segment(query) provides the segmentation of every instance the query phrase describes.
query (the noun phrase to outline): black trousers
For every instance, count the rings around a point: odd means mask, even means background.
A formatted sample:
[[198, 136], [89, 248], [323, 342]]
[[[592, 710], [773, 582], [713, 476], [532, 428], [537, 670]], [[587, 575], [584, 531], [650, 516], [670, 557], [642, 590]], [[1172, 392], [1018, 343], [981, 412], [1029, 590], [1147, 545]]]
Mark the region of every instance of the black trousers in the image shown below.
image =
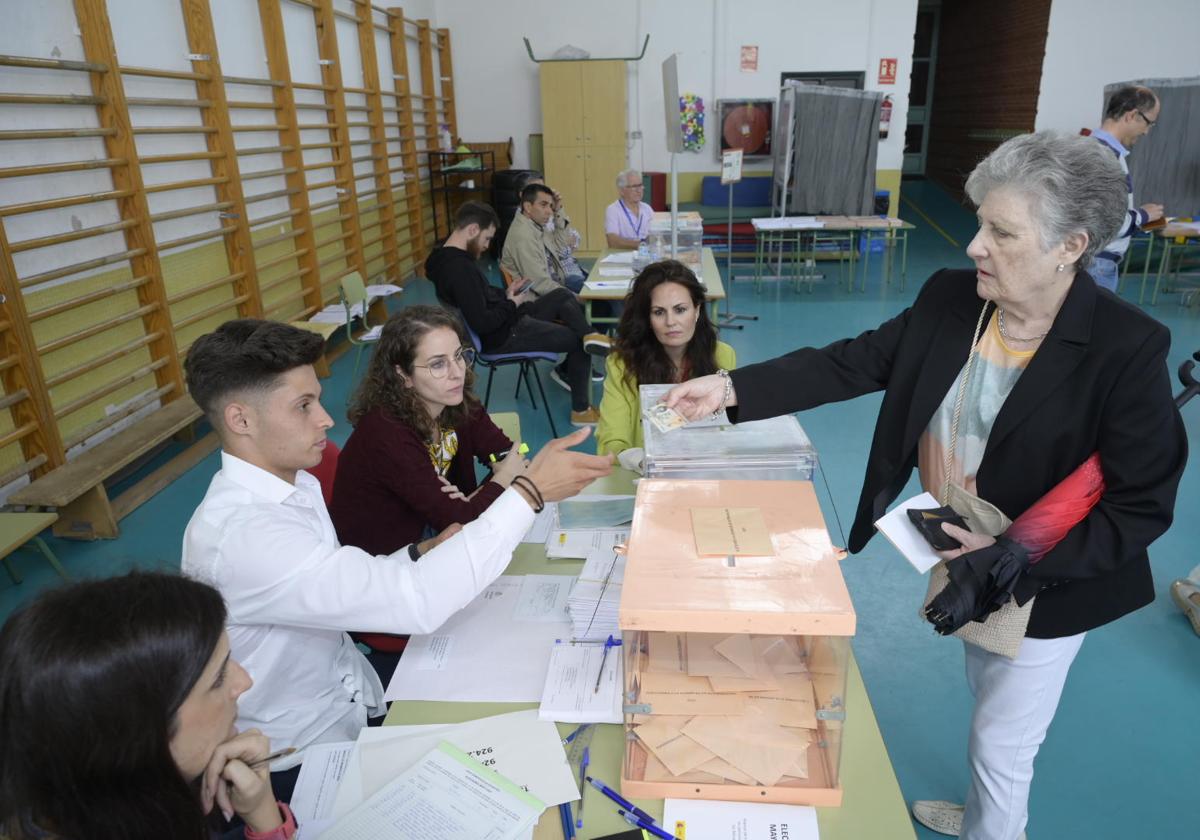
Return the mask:
[[567, 288], [560, 288], [527, 304], [509, 339], [491, 352], [508, 353], [540, 351], [566, 354], [567, 377], [571, 390], [572, 411], [584, 411], [591, 405], [590, 360], [582, 345], [582, 337], [594, 331], [586, 319], [583, 308], [576, 297]]

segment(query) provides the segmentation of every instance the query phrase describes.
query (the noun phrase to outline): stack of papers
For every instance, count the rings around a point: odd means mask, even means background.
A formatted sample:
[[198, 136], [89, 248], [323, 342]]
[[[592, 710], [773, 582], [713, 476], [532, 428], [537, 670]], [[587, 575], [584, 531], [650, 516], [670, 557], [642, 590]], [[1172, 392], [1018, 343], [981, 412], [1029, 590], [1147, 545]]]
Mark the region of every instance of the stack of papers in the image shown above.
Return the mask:
[[589, 553], [583, 568], [568, 597], [567, 606], [571, 624], [571, 638], [575, 640], [604, 641], [610, 635], [620, 639], [618, 616], [626, 558], [607, 548], [598, 548]]
[[632, 520], [634, 511], [634, 495], [582, 495], [558, 503], [557, 510], [559, 528], [568, 530], [613, 528], [629, 524]]
[[804, 652], [794, 637], [657, 632], [649, 635], [648, 660], [635, 702], [649, 706], [652, 713], [633, 715], [634, 733], [647, 758], [644, 779], [653, 781], [725, 783], [768, 786], [809, 778], [808, 755], [810, 745], [817, 741], [816, 695]]
[[[346, 769], [331, 812], [333, 818], [341, 818], [382, 789], [442, 742], [451, 744], [523, 788], [549, 806], [577, 800], [579, 792], [557, 729], [552, 723], [539, 720], [537, 710], [524, 710], [453, 724], [401, 725], [363, 729], [345, 761]], [[306, 752], [304, 768], [310, 761]]]
[[686, 836], [689, 840], [770, 840], [774, 838], [787, 838], [791, 840], [818, 840], [819, 834], [816, 811], [813, 807], [778, 804], [666, 799], [662, 827], [680, 837]]
[[551, 650], [557, 639], [568, 637], [570, 630], [566, 605], [574, 576], [529, 575], [499, 577], [465, 608], [446, 621], [434, 634], [412, 636], [384, 695], [387, 700], [417, 700], [481, 702], [538, 702], [542, 696]]
[[551, 655], [547, 678], [539, 710], [539, 718], [546, 721], [581, 723], [623, 723], [622, 691], [623, 671], [622, 646], [611, 646], [606, 657], [604, 643], [574, 643], [564, 641], [555, 645]]
[[637, 251], [631, 250], [615, 251], [610, 253], [598, 262], [598, 265], [624, 265], [631, 266], [635, 255]]
[[[366, 303], [360, 302], [351, 308], [352, 318], [363, 318], [368, 306], [379, 298], [385, 298], [403, 292], [403, 288], [393, 284], [373, 284], [365, 287], [368, 299]], [[315, 323], [326, 323], [343, 324], [346, 319], [346, 306], [340, 301], [325, 307], [319, 312], [310, 317], [309, 321]], [[365, 337], [360, 340], [371, 340], [378, 335], [379, 328], [374, 328], [372, 338]]]
[[359, 806], [353, 810], [321, 836], [327, 840], [409, 840], [418, 836], [426, 840], [458, 840], [465, 837], [486, 838], [490, 840], [515, 840], [526, 835], [546, 807], [542, 801], [453, 745], [443, 741]]

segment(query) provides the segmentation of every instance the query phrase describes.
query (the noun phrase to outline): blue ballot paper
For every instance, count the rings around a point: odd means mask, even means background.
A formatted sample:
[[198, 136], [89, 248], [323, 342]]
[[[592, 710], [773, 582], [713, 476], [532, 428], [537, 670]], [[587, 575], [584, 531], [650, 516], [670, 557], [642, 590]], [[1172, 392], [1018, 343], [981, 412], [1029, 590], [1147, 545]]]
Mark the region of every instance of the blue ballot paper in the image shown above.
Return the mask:
[[605, 497], [593, 499], [584, 496], [558, 502], [559, 529], [570, 530], [612, 528], [627, 524], [632, 521], [634, 509], [634, 497]]

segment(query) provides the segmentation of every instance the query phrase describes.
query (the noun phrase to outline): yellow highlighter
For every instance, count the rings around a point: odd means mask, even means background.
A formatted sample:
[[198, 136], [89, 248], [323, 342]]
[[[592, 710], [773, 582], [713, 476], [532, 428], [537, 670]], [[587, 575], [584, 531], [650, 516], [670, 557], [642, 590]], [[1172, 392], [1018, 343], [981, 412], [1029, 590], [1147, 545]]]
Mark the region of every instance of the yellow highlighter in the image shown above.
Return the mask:
[[[489, 462], [493, 464], [504, 459], [508, 454], [507, 450], [504, 452], [489, 454]], [[522, 442], [518, 448], [518, 452], [521, 456], [529, 453], [529, 448], [526, 443]]]

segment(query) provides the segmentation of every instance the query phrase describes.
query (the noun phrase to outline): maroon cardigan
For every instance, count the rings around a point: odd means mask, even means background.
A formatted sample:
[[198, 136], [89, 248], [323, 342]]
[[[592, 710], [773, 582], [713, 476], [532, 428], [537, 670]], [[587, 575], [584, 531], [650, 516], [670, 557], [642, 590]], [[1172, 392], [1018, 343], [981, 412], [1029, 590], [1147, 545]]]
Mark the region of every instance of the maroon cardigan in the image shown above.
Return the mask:
[[[377, 407], [361, 418], [340, 453], [329, 510], [340, 542], [376, 554], [390, 554], [420, 539], [427, 525], [439, 532], [453, 523], [465, 524], [474, 520], [504, 491], [496, 482], [487, 481], [471, 500], [456, 500], [443, 493], [426, 444], [414, 430]], [[508, 451], [513, 444], [480, 407], [458, 429], [458, 451], [447, 472], [447, 479], [467, 495], [477, 488], [474, 460], [488, 465], [488, 454]]]

